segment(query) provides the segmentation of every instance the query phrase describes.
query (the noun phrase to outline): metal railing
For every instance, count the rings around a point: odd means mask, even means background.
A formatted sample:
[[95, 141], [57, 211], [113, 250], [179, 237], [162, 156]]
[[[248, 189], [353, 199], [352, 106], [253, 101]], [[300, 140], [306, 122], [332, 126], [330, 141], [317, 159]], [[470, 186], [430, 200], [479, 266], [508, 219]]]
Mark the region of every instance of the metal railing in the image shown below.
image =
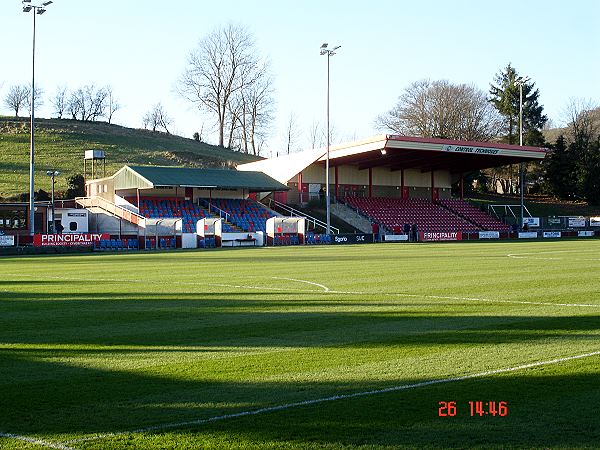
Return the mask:
[[115, 204], [99, 196], [92, 197], [78, 197], [75, 199], [76, 203], [86, 208], [97, 207], [115, 216], [123, 219], [142, 228], [146, 228], [146, 218], [136, 213]]
[[[269, 197], [268, 207], [274, 210], [273, 205], [289, 214], [290, 216], [301, 217], [305, 219], [309, 224], [312, 223], [314, 228], [319, 227], [327, 231], [327, 224], [320, 220], [303, 212], [283, 203], [277, 201]], [[340, 232], [339, 228], [334, 227], [330, 225], [330, 228], [335, 234], [339, 234]]]
[[[503, 216], [507, 216], [509, 211], [513, 218], [517, 219], [520, 215], [520, 211], [521, 205], [488, 205], [488, 214], [490, 210], [491, 210], [496, 218], [503, 220], [496, 210], [496, 208], [501, 209], [502, 207], [504, 212]], [[533, 217], [529, 211], [525, 205], [523, 207], [527, 217]], [[518, 213], [516, 216], [512, 208], [517, 208]]]
[[207, 202], [208, 204], [208, 210], [211, 214], [212, 213], [212, 209], [214, 209], [218, 211], [220, 217], [225, 219], [225, 221], [229, 221], [229, 219], [228, 218], [230, 214], [225, 211], [214, 205], [209, 202]]

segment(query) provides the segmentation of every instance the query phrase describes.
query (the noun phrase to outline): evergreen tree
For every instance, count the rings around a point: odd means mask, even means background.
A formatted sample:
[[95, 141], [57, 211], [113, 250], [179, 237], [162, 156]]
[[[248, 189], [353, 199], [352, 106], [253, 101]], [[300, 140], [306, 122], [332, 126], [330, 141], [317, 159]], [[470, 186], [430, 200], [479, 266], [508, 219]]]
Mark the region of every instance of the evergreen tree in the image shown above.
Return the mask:
[[583, 197], [592, 205], [600, 205], [600, 139], [599, 137], [595, 142], [589, 143], [584, 160], [581, 189]]
[[[510, 63], [494, 77], [494, 82], [490, 86], [490, 101], [504, 118], [505, 122], [504, 132], [506, 133], [506, 142], [510, 144], [519, 144], [519, 119], [520, 97], [519, 86], [515, 83], [519, 76], [515, 68]], [[524, 144], [537, 146], [544, 145], [544, 140], [541, 130], [547, 120], [547, 116], [543, 114], [543, 106], [539, 104], [539, 89], [535, 89], [535, 83], [530, 81], [523, 84], [523, 134]]]
[[67, 179], [67, 184], [68, 188], [66, 192], [66, 199], [72, 199], [78, 197], [85, 196], [85, 180], [82, 174], [77, 174], [72, 176]]
[[574, 150], [573, 146], [567, 147], [566, 140], [562, 134], [557, 139], [545, 161], [546, 171], [546, 182], [551, 193], [561, 198], [572, 198], [576, 195], [577, 189], [577, 159], [573, 157]]

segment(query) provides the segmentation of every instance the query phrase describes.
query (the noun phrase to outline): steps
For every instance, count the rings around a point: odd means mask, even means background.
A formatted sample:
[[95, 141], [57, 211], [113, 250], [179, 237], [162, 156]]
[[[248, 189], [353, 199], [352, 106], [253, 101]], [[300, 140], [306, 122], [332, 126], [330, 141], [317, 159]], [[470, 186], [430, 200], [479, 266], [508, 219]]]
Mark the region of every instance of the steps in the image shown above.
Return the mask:
[[346, 205], [338, 202], [330, 205], [330, 212], [341, 220], [349, 224], [364, 233], [372, 233], [372, 226], [371, 221], [354, 210]]

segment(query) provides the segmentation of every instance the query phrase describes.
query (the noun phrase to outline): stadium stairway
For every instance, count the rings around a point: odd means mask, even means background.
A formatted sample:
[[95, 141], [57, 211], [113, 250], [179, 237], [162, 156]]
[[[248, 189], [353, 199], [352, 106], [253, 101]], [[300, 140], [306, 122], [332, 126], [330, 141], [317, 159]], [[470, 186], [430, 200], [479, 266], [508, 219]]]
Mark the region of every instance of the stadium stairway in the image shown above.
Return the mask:
[[491, 230], [496, 231], [507, 231], [511, 228], [508, 225], [471, 205], [471, 204], [463, 200], [455, 198], [449, 199], [439, 199], [437, 203], [448, 210], [470, 222], [480, 228], [487, 231]]
[[276, 215], [270, 210], [260, 203], [251, 199], [213, 199], [209, 200], [202, 198], [201, 203], [204, 208], [211, 206], [215, 206], [226, 214], [226, 219], [244, 232], [254, 232], [259, 231], [266, 232], [266, 223], [267, 219]]

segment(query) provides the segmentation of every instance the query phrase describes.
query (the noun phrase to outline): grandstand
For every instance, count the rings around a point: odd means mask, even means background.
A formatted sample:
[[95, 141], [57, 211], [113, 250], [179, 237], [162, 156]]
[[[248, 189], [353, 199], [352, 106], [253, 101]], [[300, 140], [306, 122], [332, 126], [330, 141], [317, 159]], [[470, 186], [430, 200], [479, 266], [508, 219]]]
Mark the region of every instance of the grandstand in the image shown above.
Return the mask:
[[448, 232], [459, 231], [463, 232], [478, 231], [480, 228], [466, 218], [461, 217], [437, 204], [425, 199], [366, 198], [348, 197], [343, 199], [352, 207], [368, 218], [373, 222], [383, 226], [397, 234], [402, 233], [405, 224], [411, 225], [416, 224], [420, 232]]
[[[543, 159], [547, 150], [542, 148], [478, 142], [468, 142], [390, 135], [386, 135], [333, 147], [329, 153], [332, 202], [348, 206], [348, 211], [336, 207], [333, 212], [343, 214], [342, 219], [364, 232], [369, 232], [374, 224], [384, 227], [386, 232], [401, 233], [406, 224], [416, 225], [420, 232], [466, 233], [484, 231], [508, 231], [510, 226], [472, 206], [463, 199], [465, 174], [487, 168]], [[316, 199], [325, 186], [325, 150], [315, 150], [246, 164], [237, 167], [242, 171], [262, 171], [290, 189], [275, 196], [281, 203], [300, 204]], [[458, 186], [459, 198], [452, 198], [452, 186]]]

